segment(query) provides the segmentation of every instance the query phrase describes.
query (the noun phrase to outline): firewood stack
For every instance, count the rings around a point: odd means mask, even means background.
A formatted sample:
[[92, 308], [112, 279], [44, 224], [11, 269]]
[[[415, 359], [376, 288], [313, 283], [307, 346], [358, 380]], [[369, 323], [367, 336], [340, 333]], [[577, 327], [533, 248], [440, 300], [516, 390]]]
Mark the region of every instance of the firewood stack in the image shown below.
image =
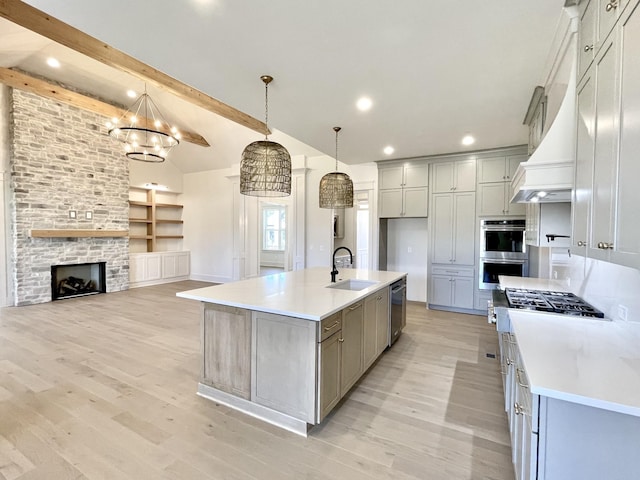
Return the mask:
[[75, 277], [71, 276], [61, 280], [58, 284], [58, 296], [64, 296], [75, 295], [95, 291], [95, 283], [91, 280], [85, 280]]

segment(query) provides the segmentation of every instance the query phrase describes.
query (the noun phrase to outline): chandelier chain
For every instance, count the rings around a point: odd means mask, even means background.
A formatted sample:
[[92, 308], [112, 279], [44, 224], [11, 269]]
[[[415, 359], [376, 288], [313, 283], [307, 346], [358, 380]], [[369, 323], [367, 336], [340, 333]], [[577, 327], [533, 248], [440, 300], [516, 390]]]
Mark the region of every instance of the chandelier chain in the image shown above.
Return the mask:
[[336, 162], [335, 167], [336, 173], [338, 170], [338, 136], [339, 130], [336, 130], [336, 134], [335, 143], [336, 144], [335, 149], [336, 152], [335, 157]]

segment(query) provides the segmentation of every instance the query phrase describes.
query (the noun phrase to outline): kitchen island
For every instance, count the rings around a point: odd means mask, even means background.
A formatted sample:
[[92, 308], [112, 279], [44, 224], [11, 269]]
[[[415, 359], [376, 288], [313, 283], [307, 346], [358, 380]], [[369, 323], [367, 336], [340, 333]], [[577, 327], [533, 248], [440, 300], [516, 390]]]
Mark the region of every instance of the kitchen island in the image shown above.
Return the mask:
[[203, 355], [198, 394], [304, 436], [313, 425], [320, 423], [388, 346], [390, 335], [390, 285], [406, 277], [406, 273], [355, 269], [342, 269], [336, 283], [331, 284], [329, 268], [311, 268], [177, 293], [179, 297], [201, 301], [203, 305], [201, 331]]

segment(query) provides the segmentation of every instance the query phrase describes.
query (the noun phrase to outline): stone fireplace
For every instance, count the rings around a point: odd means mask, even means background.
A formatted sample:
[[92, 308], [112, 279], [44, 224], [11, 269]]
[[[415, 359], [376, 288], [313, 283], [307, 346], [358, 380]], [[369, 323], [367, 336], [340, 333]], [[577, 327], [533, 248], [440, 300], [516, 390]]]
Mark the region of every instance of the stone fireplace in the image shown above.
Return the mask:
[[16, 89], [10, 89], [9, 135], [10, 139], [10, 265], [13, 305], [25, 305], [52, 301], [52, 265], [104, 263], [104, 291], [110, 292], [128, 289], [129, 276], [129, 244], [127, 237], [39, 238], [31, 234], [32, 230], [44, 229], [59, 230], [128, 230], [129, 161], [122, 153], [121, 147], [107, 135], [104, 126], [107, 119], [102, 116]]

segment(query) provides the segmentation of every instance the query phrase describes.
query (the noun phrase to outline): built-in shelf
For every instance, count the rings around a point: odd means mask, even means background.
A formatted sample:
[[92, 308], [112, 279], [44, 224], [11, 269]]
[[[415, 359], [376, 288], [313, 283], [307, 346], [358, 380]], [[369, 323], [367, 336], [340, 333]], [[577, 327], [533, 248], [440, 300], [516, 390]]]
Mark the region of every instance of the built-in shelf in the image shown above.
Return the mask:
[[[136, 241], [146, 241], [146, 252], [158, 252], [157, 240], [182, 239], [181, 230], [180, 226], [184, 223], [180, 218], [183, 207], [183, 205], [167, 203], [161, 203], [157, 202], [159, 195], [161, 200], [167, 200], [161, 197], [162, 193], [158, 194], [155, 189], [146, 191], [146, 200], [142, 199], [130, 200], [129, 204], [131, 208], [129, 223], [134, 226], [129, 236], [130, 240]], [[161, 247], [165, 247], [168, 244], [164, 243]], [[158, 218], [159, 215], [166, 218]], [[162, 213], [158, 212], [162, 209]]]
[[94, 238], [117, 237], [126, 237], [130, 233], [126, 230], [101, 230], [93, 229], [89, 230], [75, 229], [32, 229], [30, 232], [30, 236], [34, 238]]

